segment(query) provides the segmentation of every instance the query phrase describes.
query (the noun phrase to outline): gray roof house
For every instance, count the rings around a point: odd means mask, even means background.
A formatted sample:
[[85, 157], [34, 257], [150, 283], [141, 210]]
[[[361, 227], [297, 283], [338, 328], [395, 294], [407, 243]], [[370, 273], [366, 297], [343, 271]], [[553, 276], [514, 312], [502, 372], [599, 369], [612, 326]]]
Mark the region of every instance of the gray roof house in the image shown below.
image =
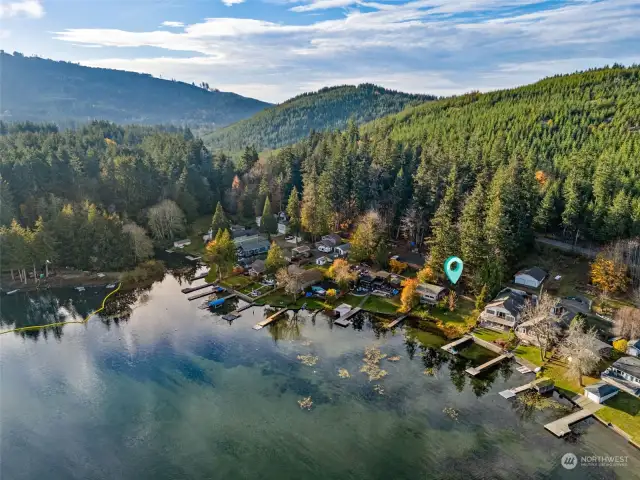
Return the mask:
[[487, 304], [480, 316], [480, 325], [484, 327], [499, 331], [506, 331], [515, 328], [520, 318], [521, 311], [524, 307], [528, 297], [525, 293], [517, 290], [506, 288], [499, 293], [492, 301]]
[[619, 392], [619, 388], [603, 381], [601, 381], [594, 384], [588, 386], [584, 388], [585, 396], [591, 400], [599, 404], [614, 396]]
[[335, 247], [334, 251], [338, 254], [342, 256], [346, 256], [349, 252], [351, 247], [350, 243], [346, 243]]
[[332, 233], [331, 234], [325, 235], [321, 237], [321, 240], [324, 241], [328, 242], [332, 247], [335, 247], [342, 244], [343, 242], [342, 238], [338, 234]]
[[236, 246], [238, 258], [245, 258], [266, 253], [267, 253], [270, 247], [270, 242], [263, 235], [255, 235], [251, 236], [243, 236], [233, 240]]
[[417, 295], [419, 295], [421, 303], [435, 305], [439, 300], [443, 298], [445, 294], [447, 289], [443, 287], [436, 285], [425, 283], [420, 283], [416, 288]]
[[640, 358], [629, 356], [623, 356], [615, 362], [603, 372], [602, 379], [617, 386], [631, 394], [640, 397]]
[[249, 273], [255, 275], [261, 275], [266, 272], [266, 268], [265, 261], [261, 260], [255, 260], [251, 265], [250, 270], [249, 268]]
[[547, 276], [547, 272], [538, 267], [533, 267], [521, 271], [517, 273], [514, 278], [514, 283], [534, 288], [538, 288], [542, 283]]

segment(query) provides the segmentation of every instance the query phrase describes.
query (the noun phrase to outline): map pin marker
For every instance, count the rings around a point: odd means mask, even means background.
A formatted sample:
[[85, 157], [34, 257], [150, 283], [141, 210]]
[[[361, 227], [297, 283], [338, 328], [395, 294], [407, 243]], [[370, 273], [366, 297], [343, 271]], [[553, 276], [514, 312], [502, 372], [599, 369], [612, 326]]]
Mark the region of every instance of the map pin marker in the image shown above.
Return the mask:
[[456, 284], [460, 278], [462, 274], [463, 268], [463, 263], [460, 258], [455, 256], [450, 256], [444, 263], [444, 270], [447, 277], [451, 283]]

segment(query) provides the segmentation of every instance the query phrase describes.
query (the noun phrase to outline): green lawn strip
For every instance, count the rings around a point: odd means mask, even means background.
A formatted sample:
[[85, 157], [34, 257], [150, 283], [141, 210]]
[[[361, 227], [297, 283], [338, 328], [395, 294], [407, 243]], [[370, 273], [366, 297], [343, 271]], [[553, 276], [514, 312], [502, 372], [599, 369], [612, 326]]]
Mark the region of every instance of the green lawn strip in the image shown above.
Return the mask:
[[[609, 422], [633, 437], [634, 441], [640, 442], [640, 400], [622, 391], [615, 396], [605, 402], [604, 407], [596, 412], [595, 415], [604, 421]], [[579, 394], [584, 395], [584, 387], [582, 387], [576, 382], [566, 377], [566, 364], [553, 359], [544, 366], [544, 375], [554, 380], [556, 389], [568, 396]], [[582, 380], [585, 386], [596, 383], [601, 380], [593, 376], [584, 376]], [[611, 362], [609, 361], [603, 363], [599, 368], [600, 371]]]
[[363, 306], [363, 309], [375, 313], [386, 314], [391, 315], [397, 313], [398, 309], [400, 305], [394, 302], [393, 299], [388, 299], [381, 297], [370, 295], [366, 301]]
[[362, 300], [363, 300], [364, 296], [357, 296], [349, 293], [341, 297], [337, 300], [336, 304], [339, 305], [343, 303], [346, 303], [353, 307], [355, 307], [359, 305]]
[[236, 275], [234, 276], [228, 277], [221, 281], [220, 284], [225, 287], [237, 289], [241, 289], [252, 283], [252, 280], [248, 277], [241, 275]]
[[543, 363], [541, 359], [541, 353], [539, 348], [535, 346], [527, 345], [520, 345], [512, 352], [517, 356], [522, 358], [540, 367]]
[[441, 321], [444, 325], [452, 323], [461, 325], [466, 324], [474, 324], [476, 320], [475, 316], [472, 316], [474, 308], [474, 303], [468, 300], [460, 298], [457, 303], [456, 309], [452, 312], [447, 308], [433, 307], [428, 315], [438, 321]]
[[490, 342], [494, 342], [496, 340], [501, 339], [506, 341], [509, 337], [509, 332], [498, 332], [490, 329], [482, 328], [477, 328], [473, 330], [473, 334], [479, 338], [486, 341]]

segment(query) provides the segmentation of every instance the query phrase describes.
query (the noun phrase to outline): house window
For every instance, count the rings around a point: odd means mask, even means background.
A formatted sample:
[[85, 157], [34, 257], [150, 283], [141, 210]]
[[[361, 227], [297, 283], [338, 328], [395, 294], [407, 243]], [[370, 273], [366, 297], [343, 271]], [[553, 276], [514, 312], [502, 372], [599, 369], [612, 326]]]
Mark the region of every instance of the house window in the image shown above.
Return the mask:
[[496, 316], [503, 319], [506, 318], [506, 314], [505, 313], [500, 311], [496, 311]]
[[492, 315], [496, 315], [496, 314], [495, 310], [489, 309], [488, 308], [487, 312]]

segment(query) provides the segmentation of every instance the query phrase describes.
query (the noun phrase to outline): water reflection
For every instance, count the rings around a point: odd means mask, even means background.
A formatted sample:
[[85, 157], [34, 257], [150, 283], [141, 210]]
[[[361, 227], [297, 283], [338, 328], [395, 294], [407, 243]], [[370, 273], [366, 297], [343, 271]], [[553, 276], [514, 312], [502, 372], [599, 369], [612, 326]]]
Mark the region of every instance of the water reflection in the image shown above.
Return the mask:
[[[309, 318], [308, 313], [301, 311], [293, 311], [289, 310], [282, 315], [278, 320], [267, 325], [267, 329], [275, 343], [282, 340], [298, 340], [302, 337], [301, 328]], [[270, 309], [265, 309], [265, 317], [269, 316], [275, 313], [278, 310], [269, 308]]]

